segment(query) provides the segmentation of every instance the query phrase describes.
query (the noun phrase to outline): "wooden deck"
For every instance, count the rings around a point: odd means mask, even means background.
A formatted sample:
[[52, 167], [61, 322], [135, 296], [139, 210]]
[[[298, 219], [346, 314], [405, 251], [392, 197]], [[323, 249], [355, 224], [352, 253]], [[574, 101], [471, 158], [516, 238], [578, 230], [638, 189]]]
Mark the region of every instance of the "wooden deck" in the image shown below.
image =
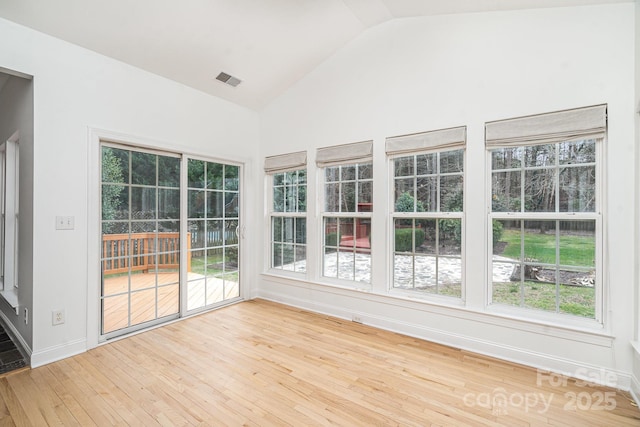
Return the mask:
[[[39, 426], [51, 425], [82, 426], [128, 425], [143, 426], [169, 425], [258, 426], [376, 426], [387, 425], [418, 426], [435, 425], [460, 426], [640, 426], [640, 413], [625, 392], [598, 386], [589, 386], [559, 377], [541, 383], [535, 369], [439, 345], [355, 323], [263, 301], [257, 300], [233, 305], [101, 346], [86, 353], [38, 368], [0, 377], [0, 424]], [[613, 397], [609, 409], [604, 409], [604, 392]], [[507, 404], [501, 407], [495, 399], [501, 394], [507, 397]], [[545, 397], [546, 405], [532, 396]], [[575, 399], [585, 393], [589, 399]]]
[[[103, 333], [107, 333], [174, 314], [179, 313], [179, 288], [178, 284], [179, 276], [178, 272], [157, 273], [139, 273], [130, 276], [126, 275], [104, 278], [104, 295], [112, 297], [104, 299], [103, 316]], [[239, 296], [239, 287], [237, 282], [224, 281], [220, 278], [208, 277], [205, 282], [205, 276], [190, 272], [188, 276], [188, 296], [187, 309], [192, 310]], [[129, 295], [121, 293], [127, 292], [129, 285], [129, 277], [131, 277], [131, 325], [128, 325]], [[158, 286], [156, 291], [156, 280]]]
[[[180, 232], [150, 232], [142, 233], [102, 234], [102, 270], [104, 274], [125, 273], [132, 271], [144, 271], [148, 272], [156, 268], [178, 268], [180, 263]], [[187, 245], [186, 255], [187, 259], [187, 271], [191, 271], [191, 233], [187, 233], [186, 241]]]
[[370, 241], [368, 236], [356, 238], [354, 243], [353, 236], [342, 236], [341, 238], [340, 245], [339, 245], [341, 249], [345, 248], [350, 249], [355, 248], [356, 250], [363, 249], [370, 249]]

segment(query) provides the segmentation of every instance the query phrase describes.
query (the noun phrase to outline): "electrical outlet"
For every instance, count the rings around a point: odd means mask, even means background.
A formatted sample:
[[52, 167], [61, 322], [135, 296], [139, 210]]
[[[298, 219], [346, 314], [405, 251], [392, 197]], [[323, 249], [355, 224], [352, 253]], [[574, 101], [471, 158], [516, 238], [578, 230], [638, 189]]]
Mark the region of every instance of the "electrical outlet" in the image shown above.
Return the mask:
[[56, 310], [52, 312], [52, 325], [59, 325], [64, 323], [65, 321], [65, 314], [64, 310]]
[[361, 317], [357, 315], [353, 315], [352, 320], [353, 322], [362, 324], [363, 322]]

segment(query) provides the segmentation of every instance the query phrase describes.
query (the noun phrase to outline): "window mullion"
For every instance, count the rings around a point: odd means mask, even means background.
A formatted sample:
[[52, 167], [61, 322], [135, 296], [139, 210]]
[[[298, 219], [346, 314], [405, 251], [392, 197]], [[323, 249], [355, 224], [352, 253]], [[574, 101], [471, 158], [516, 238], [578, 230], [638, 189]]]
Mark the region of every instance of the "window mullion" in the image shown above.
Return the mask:
[[279, 243], [280, 256], [281, 262], [284, 263], [285, 250], [284, 250], [286, 242], [285, 239], [286, 238], [285, 233], [285, 219], [284, 217], [280, 219], [280, 245]]
[[556, 220], [556, 237], [555, 235], [556, 242], [555, 252], [556, 252], [555, 278], [556, 298], [556, 313], [560, 313], [560, 302], [559, 304], [560, 296], [560, 284], [559, 280], [560, 280], [559, 274], [560, 270], [560, 220]]
[[520, 275], [519, 279], [520, 301], [519, 305], [522, 307], [524, 306], [525, 296], [524, 284], [525, 280], [525, 268], [526, 262], [525, 251], [524, 232], [525, 228], [523, 219], [520, 222], [520, 258], [519, 262], [520, 266]]
[[520, 202], [520, 212], [524, 213], [525, 212], [525, 208], [526, 182], [526, 171], [524, 163], [522, 160], [520, 172], [521, 176], [520, 183], [521, 183], [520, 188], [521, 195]]
[[436, 212], [440, 212], [441, 196], [440, 198], [441, 193], [440, 188], [441, 190], [440, 161], [440, 152], [436, 153], [436, 205], [435, 210]]
[[[418, 193], [418, 177], [416, 173], [413, 178], [413, 188], [412, 195], [414, 199], [413, 207], [413, 211], [417, 213]], [[416, 166], [417, 165], [414, 165], [414, 171]]]
[[554, 164], [555, 168], [555, 175], [554, 173], [555, 180], [554, 184], [555, 198], [554, 196], [555, 202], [555, 212], [559, 212], [560, 208], [560, 180], [559, 149], [559, 144], [555, 144], [555, 160]]

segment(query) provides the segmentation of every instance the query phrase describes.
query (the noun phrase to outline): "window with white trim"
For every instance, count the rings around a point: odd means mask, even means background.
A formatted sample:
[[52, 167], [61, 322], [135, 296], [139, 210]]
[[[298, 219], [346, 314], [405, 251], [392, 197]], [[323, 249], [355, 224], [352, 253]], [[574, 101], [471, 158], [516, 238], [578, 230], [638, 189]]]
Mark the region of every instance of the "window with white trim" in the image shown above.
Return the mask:
[[393, 241], [392, 258], [392, 288], [462, 298], [463, 264], [462, 250], [463, 240], [463, 213], [464, 151], [466, 128], [460, 127], [386, 139], [386, 150], [392, 161], [393, 203], [391, 210]]
[[270, 176], [271, 189], [270, 230], [270, 258], [269, 265], [270, 269], [306, 273], [307, 251], [306, 212], [307, 198], [306, 152], [299, 152], [284, 155], [268, 157], [265, 160], [265, 170]]
[[3, 291], [10, 291], [18, 287], [18, 240], [19, 206], [19, 145], [17, 141], [9, 140], [0, 146], [0, 192], [2, 220], [0, 222], [0, 271]]
[[600, 168], [602, 147], [606, 131], [606, 106], [597, 106], [489, 123], [486, 126], [486, 141], [491, 163], [491, 203], [490, 224], [492, 246], [490, 303], [498, 304], [601, 320], [602, 286], [601, 257], [602, 227], [600, 190], [602, 186]]
[[321, 216], [323, 229], [322, 254], [322, 276], [356, 282], [371, 283], [371, 214], [373, 206], [372, 192], [373, 186], [372, 141], [368, 141], [319, 149], [316, 160], [324, 175], [324, 202]]

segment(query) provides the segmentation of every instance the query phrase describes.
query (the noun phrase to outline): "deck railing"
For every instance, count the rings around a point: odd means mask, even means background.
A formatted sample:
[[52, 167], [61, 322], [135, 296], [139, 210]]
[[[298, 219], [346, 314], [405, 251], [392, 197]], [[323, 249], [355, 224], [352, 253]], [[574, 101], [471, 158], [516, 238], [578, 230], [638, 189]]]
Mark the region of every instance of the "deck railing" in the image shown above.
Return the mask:
[[[103, 234], [102, 242], [103, 274], [112, 274], [125, 273], [131, 271], [141, 271], [148, 272], [153, 270], [178, 269], [180, 261], [180, 232], [164, 232], [156, 233], [150, 232], [146, 233]], [[187, 271], [191, 271], [191, 235], [187, 232]]]

